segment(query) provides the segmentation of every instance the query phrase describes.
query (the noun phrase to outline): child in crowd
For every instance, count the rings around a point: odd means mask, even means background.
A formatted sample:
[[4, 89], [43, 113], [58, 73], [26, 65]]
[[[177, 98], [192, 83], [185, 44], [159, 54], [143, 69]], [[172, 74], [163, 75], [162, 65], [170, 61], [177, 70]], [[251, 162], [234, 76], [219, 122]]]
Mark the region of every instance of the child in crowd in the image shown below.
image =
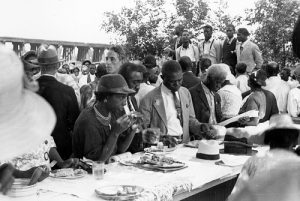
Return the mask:
[[246, 74], [247, 65], [244, 63], [238, 63], [236, 66], [236, 70], [235, 68], [236, 74], [237, 86], [240, 90], [242, 94], [243, 93], [250, 90], [250, 87], [248, 85], [248, 78], [249, 80], [247, 73]]

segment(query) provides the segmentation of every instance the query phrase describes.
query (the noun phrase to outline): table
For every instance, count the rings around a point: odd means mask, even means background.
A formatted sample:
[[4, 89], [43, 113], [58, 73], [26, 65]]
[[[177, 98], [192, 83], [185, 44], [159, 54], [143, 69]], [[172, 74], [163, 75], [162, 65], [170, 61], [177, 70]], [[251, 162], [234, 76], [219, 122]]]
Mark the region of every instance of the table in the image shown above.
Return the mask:
[[[149, 171], [133, 167], [123, 166], [118, 163], [113, 163], [106, 166], [107, 172], [102, 180], [95, 180], [92, 175], [88, 175], [81, 179], [71, 180], [48, 178], [38, 184], [39, 193], [31, 196], [19, 198], [12, 198], [0, 196], [0, 200], [20, 200], [24, 201], [28, 200], [33, 201], [37, 200], [41, 201], [54, 200], [82, 200], [97, 201], [101, 200], [94, 192], [95, 188], [108, 185], [124, 184], [131, 185], [140, 185], [148, 191], [138, 200], [154, 200], [156, 197], [159, 200], [183, 200], [193, 200], [193, 197], [201, 196], [210, 191], [219, 190], [223, 189], [222, 185], [229, 185], [233, 186], [243, 164], [250, 156], [237, 156], [225, 154], [221, 154], [221, 160], [235, 163], [236, 167], [230, 167], [215, 165], [215, 161], [200, 160], [195, 157], [198, 149], [185, 147], [180, 144], [176, 150], [167, 155], [173, 157], [178, 160], [186, 163], [188, 168], [173, 172], [166, 173]], [[138, 154], [133, 156], [138, 158]]]

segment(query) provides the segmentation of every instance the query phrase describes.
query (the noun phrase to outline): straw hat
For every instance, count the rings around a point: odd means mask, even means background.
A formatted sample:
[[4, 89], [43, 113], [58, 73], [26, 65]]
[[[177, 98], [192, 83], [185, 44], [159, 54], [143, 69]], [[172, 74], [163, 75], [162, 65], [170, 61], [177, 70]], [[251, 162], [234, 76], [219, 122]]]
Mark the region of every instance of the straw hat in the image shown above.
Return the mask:
[[31, 61], [37, 59], [37, 55], [36, 51], [31, 50], [27, 52], [22, 56], [21, 55], [21, 59], [25, 68], [25, 70], [28, 70], [34, 68], [39, 68], [39, 66]]
[[37, 55], [37, 59], [31, 61], [33, 62], [33, 63], [41, 65], [47, 65], [59, 63], [65, 60], [59, 60], [58, 55], [56, 48], [52, 45], [48, 45], [44, 44], [38, 48]]
[[56, 120], [55, 113], [49, 104], [42, 98], [36, 94], [24, 88], [23, 83], [23, 79], [24, 71], [21, 62], [17, 56], [13, 51], [6, 48], [2, 45], [0, 45], [0, 78], [1, 82], [0, 87], [0, 141], [2, 142], [0, 148], [0, 160], [4, 160], [9, 159], [23, 153], [40, 144], [50, 135], [54, 127]]
[[292, 118], [287, 114], [276, 114], [271, 117], [269, 123], [269, 128], [265, 130], [265, 138], [270, 138], [271, 132], [271, 131], [279, 129], [297, 130], [300, 131], [300, 125], [296, 124], [294, 124]]
[[109, 93], [126, 94], [130, 94], [135, 93], [135, 91], [129, 88], [125, 80], [122, 75], [118, 74], [109, 74], [101, 77], [98, 85], [98, 89], [97, 92]]

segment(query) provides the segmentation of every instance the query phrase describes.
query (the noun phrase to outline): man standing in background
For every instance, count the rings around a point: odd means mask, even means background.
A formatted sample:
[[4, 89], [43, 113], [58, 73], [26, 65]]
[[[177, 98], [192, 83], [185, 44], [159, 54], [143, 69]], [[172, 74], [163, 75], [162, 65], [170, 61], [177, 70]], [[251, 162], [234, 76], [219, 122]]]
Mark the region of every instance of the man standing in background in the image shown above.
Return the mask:
[[260, 49], [257, 45], [249, 40], [248, 37], [250, 34], [246, 28], [239, 28], [238, 31], [237, 35], [237, 39], [240, 43], [236, 46], [237, 60], [238, 63], [245, 63], [247, 66], [247, 73], [251, 73], [254, 69], [257, 70], [261, 68], [263, 61]]
[[226, 31], [227, 36], [223, 44], [222, 52], [223, 50], [222, 57], [222, 62], [230, 66], [231, 71], [235, 76], [235, 67], [237, 63], [236, 48], [236, 44], [237, 40], [234, 36], [235, 31], [235, 27], [232, 25], [228, 25]]
[[200, 59], [201, 58], [206, 58], [210, 59], [212, 64], [217, 64], [221, 62], [222, 46], [221, 42], [218, 40], [213, 38], [212, 35], [213, 28], [209, 25], [205, 25], [207, 26], [204, 26], [204, 34], [205, 40], [201, 41], [199, 44]]

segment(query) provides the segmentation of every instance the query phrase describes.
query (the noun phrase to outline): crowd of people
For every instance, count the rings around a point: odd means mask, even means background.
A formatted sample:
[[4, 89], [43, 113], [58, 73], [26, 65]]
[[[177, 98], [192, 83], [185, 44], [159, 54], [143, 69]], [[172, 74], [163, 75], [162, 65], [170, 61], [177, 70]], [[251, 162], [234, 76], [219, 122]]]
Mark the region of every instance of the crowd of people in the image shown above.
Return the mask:
[[[230, 24], [227, 28], [227, 38], [221, 41], [212, 37], [213, 28], [207, 24], [204, 28], [204, 39], [197, 46], [191, 43], [188, 30], [183, 30], [174, 48], [166, 48], [165, 62], [159, 66], [154, 55], [148, 55], [141, 61], [128, 61], [122, 46], [112, 46], [106, 54], [104, 63], [95, 64], [88, 60], [84, 61], [78, 66], [63, 63], [58, 57], [56, 48], [51, 45], [41, 45], [37, 51], [29, 51], [20, 58], [3, 46], [0, 46], [0, 65], [4, 71], [0, 72], [0, 114], [1, 137], [5, 146], [1, 147], [0, 160], [0, 190], [5, 193], [13, 182], [12, 178], [31, 178], [37, 171], [41, 171], [38, 182], [46, 178], [51, 168], [77, 167], [81, 165], [79, 159], [84, 158], [108, 162], [111, 156], [129, 151], [133, 153], [142, 151], [145, 145], [142, 136], [142, 130], [148, 128], [159, 128], [162, 136], [168, 140], [176, 143], [185, 143], [193, 139], [215, 139], [217, 132], [213, 125], [251, 110], [259, 112], [257, 117], [244, 117], [227, 126], [234, 127], [255, 126], [273, 118], [287, 118], [285, 127], [272, 127], [265, 136], [265, 143], [270, 144], [271, 150], [264, 161], [254, 158], [247, 162], [248, 169], [244, 168], [241, 174], [251, 178], [259, 167], [275, 154], [281, 156], [284, 152], [276, 152], [272, 150], [280, 147], [290, 151], [297, 141], [299, 129], [291, 121], [290, 117], [298, 117], [300, 113], [300, 66], [296, 67], [292, 75], [290, 70], [272, 61], [264, 62], [258, 46], [249, 40], [249, 31], [245, 28], [239, 28], [235, 37], [235, 27]], [[3, 155], [17, 146], [23, 148], [13, 155]], [[29, 143], [37, 148], [31, 150], [15, 141]], [[291, 133], [290, 141], [282, 140], [282, 133]], [[24, 140], [16, 138], [19, 134], [24, 135]], [[236, 188], [240, 188], [241, 179]], [[142, 114], [137, 119], [135, 114]]]

